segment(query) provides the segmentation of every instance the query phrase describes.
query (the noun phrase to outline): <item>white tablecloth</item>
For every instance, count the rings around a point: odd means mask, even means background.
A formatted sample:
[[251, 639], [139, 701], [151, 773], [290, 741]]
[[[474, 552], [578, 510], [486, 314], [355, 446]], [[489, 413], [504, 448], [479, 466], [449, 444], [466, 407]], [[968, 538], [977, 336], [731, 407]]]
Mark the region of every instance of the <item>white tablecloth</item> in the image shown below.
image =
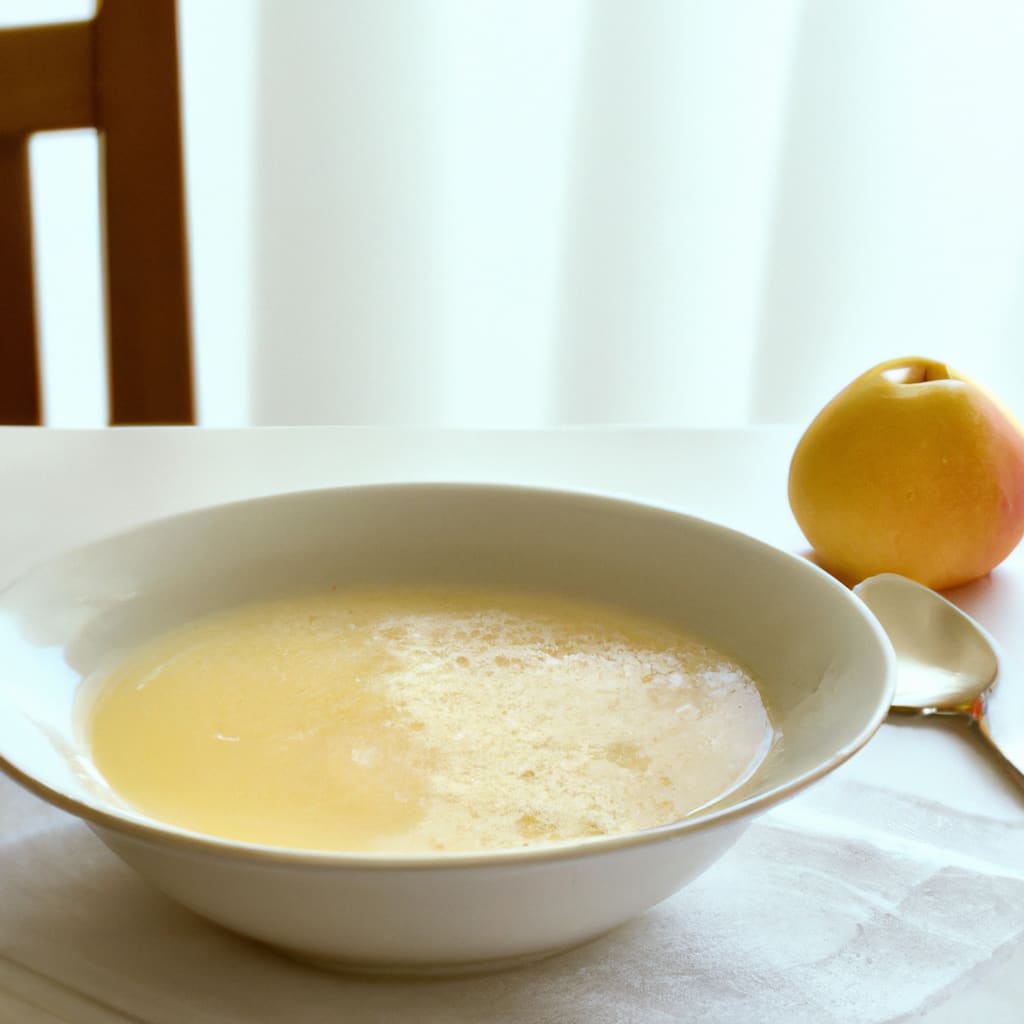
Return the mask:
[[[60, 1021], [396, 1021], [642, 1022], [683, 1021], [878, 1024], [889, 1021], [1018, 1023], [1024, 1015], [1024, 797], [969, 733], [947, 721], [899, 720], [886, 725], [862, 753], [817, 786], [757, 820], [733, 850], [697, 882], [629, 925], [587, 947], [517, 971], [478, 978], [423, 982], [370, 981], [314, 971], [207, 924], [154, 892], [105, 850], [86, 827], [0, 778], [0, 1024]], [[148, 518], [210, 503], [283, 490], [361, 482], [418, 479], [485, 480], [592, 489], [669, 504], [726, 523], [796, 551], [805, 547], [785, 503], [786, 470], [797, 432], [783, 428], [728, 432], [601, 430], [493, 433], [329, 428], [218, 432], [170, 429], [66, 433], [0, 429], [0, 576], [8, 578], [53, 551]], [[990, 578], [952, 595], [1000, 639], [1011, 667], [1023, 656], [1024, 560], [1018, 553]]]

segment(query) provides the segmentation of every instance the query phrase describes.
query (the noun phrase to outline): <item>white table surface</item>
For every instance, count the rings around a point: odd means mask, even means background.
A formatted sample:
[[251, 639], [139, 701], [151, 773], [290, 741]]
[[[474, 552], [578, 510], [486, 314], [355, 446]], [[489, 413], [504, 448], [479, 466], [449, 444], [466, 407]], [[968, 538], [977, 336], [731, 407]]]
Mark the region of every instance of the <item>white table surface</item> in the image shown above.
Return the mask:
[[[70, 432], [2, 427], [0, 434], [0, 581], [5, 581], [49, 554], [143, 520], [213, 503], [290, 490], [358, 483], [403, 480], [474, 480], [586, 489], [657, 502], [719, 521], [796, 552], [807, 550], [785, 501], [788, 461], [800, 431], [788, 427], [729, 431], [680, 431], [607, 428], [528, 432], [469, 432], [398, 428], [296, 428], [225, 431], [158, 429]], [[947, 721], [899, 720], [886, 724], [865, 750], [823, 783], [761, 819], [787, 827], [812, 819], [825, 834], [832, 800], [837, 821], [859, 821], [863, 840], [882, 856], [908, 850], [915, 841], [912, 826], [888, 818], [920, 813], [934, 856], [935, 834], [949, 834], [949, 864], [967, 870], [974, 864], [1024, 884], [1024, 858], [1014, 863], [1014, 851], [1024, 854], [1024, 796], [970, 733]], [[902, 1002], [891, 993], [901, 1012], [876, 1019], [951, 1022], [972, 1019], [1009, 1024], [1024, 1019], [1024, 913], [1015, 924], [1002, 920], [999, 941], [982, 962], [950, 965], [949, 982]], [[58, 966], [20, 962], [19, 945], [8, 935], [0, 949], [0, 1024], [7, 1021], [168, 1019], [165, 1004], [150, 1017], [133, 1004], [133, 1016], [104, 1010], [92, 992], [79, 999], [78, 983], [62, 977]], [[423, 1020], [604, 1020], [595, 1009], [560, 1002], [549, 1017], [530, 1004], [527, 1017], [512, 1013], [517, 991], [550, 982], [554, 968], [526, 969], [501, 976], [501, 998], [489, 995], [491, 1010], [469, 1000], [471, 981], [422, 986]], [[989, 578], [948, 595], [977, 617], [1001, 643], [1008, 665], [1024, 662], [1024, 556], [1018, 551]], [[312, 1019], [400, 1020], [411, 996], [408, 985], [391, 999], [388, 983], [364, 984], [336, 979], [339, 1016]], [[47, 900], [46, 879], [24, 880], [0, 863], [0, 908], [18, 885], [18, 898]], [[615, 952], [613, 935], [599, 953], [577, 955], [569, 978], [556, 979], [564, 991], [584, 993], [579, 972], [596, 969]], [[644, 1013], [644, 998], [633, 993], [630, 1004], [636, 1020], [689, 1020], [686, 1006], [667, 1007], [661, 992]], [[989, 906], [952, 907], [949, 928], [963, 929], [972, 917], [971, 934], [982, 941]], [[34, 800], [0, 778], [0, 855], [4, 848], [4, 809]], [[742, 1012], [712, 1002], [703, 1004], [703, 1019], [743, 1020]], [[844, 975], [833, 966], [821, 969], [839, 1008]], [[654, 911], [633, 928], [666, 927]], [[232, 997], [226, 979], [217, 997], [225, 1007]], [[714, 889], [716, 866], [701, 883]], [[871, 1005], [888, 1006], [882, 992]], [[985, 837], [999, 833], [999, 849]], [[857, 1020], [875, 1020], [866, 1008]]]

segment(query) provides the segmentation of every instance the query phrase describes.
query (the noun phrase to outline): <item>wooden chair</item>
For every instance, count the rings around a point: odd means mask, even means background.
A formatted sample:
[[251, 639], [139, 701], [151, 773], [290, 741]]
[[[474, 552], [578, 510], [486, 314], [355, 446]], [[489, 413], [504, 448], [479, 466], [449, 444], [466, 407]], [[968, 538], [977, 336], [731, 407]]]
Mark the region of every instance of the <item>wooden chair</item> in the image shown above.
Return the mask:
[[111, 423], [190, 423], [194, 420], [181, 140], [175, 0], [101, 0], [93, 21], [0, 30], [0, 423], [33, 424], [42, 422], [31, 229], [28, 139], [34, 132], [94, 127], [99, 139]]

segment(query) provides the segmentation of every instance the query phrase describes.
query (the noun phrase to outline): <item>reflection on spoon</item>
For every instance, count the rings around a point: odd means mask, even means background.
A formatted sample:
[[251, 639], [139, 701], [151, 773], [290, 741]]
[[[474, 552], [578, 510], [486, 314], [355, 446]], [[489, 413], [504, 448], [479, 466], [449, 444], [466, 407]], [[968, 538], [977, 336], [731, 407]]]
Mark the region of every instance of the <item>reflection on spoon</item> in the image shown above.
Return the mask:
[[865, 580], [853, 589], [877, 618], [893, 643], [898, 663], [897, 688], [892, 710], [907, 713], [960, 715], [966, 717], [1004, 760], [1018, 782], [1024, 787], [1024, 717], [1010, 711], [1003, 693], [1006, 687], [996, 687], [1000, 674], [1000, 660], [993, 640], [972, 618], [937, 593], [900, 575], [882, 574]]

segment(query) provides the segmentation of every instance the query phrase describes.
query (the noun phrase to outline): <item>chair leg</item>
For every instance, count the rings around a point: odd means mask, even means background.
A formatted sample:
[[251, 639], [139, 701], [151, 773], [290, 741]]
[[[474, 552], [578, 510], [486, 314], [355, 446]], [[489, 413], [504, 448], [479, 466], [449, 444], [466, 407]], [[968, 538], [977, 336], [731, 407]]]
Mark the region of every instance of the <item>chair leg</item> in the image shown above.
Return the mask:
[[105, 230], [111, 422], [116, 423], [190, 423], [194, 420], [191, 357], [175, 6], [172, 0], [102, 0], [95, 23], [96, 103]]
[[41, 422], [42, 409], [36, 337], [36, 317], [28, 149], [27, 139], [3, 137], [0, 141], [0, 235], [6, 242], [0, 249], [0, 423], [16, 425], [34, 425]]

